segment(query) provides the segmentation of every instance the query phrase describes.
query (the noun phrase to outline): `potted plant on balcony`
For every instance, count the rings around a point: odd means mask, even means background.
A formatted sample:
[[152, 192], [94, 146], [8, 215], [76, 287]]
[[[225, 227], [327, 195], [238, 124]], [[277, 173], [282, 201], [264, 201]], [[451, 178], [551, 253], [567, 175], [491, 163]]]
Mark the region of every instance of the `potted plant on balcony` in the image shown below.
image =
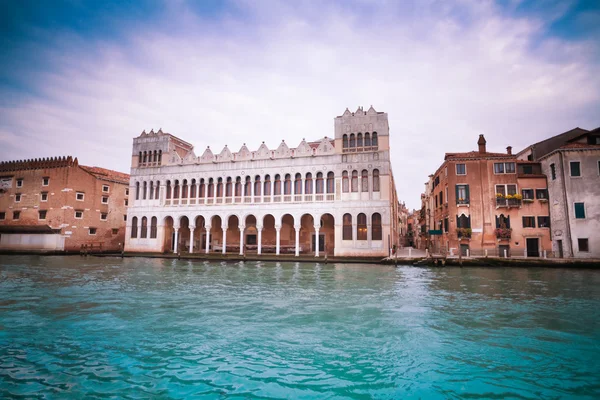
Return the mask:
[[507, 198], [508, 206], [520, 206], [523, 198], [521, 194], [509, 194], [505, 196], [506, 200]]
[[511, 228], [497, 228], [495, 231], [496, 237], [500, 240], [505, 239], [509, 239], [511, 238], [512, 230]]
[[471, 236], [472, 231], [471, 228], [457, 228], [457, 234], [458, 238], [470, 238]]

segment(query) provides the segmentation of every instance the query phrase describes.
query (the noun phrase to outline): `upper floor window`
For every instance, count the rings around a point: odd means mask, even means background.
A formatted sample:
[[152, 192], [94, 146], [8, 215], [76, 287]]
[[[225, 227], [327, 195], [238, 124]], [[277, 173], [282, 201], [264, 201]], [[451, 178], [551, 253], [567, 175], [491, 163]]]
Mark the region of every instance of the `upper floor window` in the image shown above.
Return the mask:
[[329, 194], [333, 194], [335, 191], [334, 184], [335, 180], [334, 173], [330, 171], [327, 175], [327, 193]]
[[342, 176], [342, 191], [345, 193], [349, 192], [349, 182], [348, 171], [343, 171]]
[[535, 228], [535, 217], [533, 216], [523, 216], [522, 218], [523, 228]]
[[368, 172], [367, 170], [363, 170], [361, 174], [361, 191], [363, 192], [367, 192], [369, 191], [368, 176]]
[[373, 172], [373, 192], [379, 192], [380, 190], [380, 178], [379, 171], [378, 169], [374, 169]]
[[382, 228], [382, 219], [380, 214], [375, 212], [372, 216], [371, 221], [372, 219], [371, 224], [372, 240], [382, 240], [382, 233], [383, 235]]
[[579, 252], [589, 252], [589, 243], [587, 238], [578, 238], [578, 246]]
[[76, 192], [76, 200], [79, 201], [84, 201], [84, 193], [82, 192]]
[[542, 200], [547, 200], [548, 198], [548, 190], [546, 189], [536, 189], [536, 198]]
[[532, 189], [522, 189], [522, 196], [523, 200], [533, 200], [534, 198], [534, 190]]
[[538, 227], [541, 228], [549, 228], [550, 226], [550, 217], [548, 216], [538, 216]]
[[343, 223], [342, 240], [352, 240], [352, 215], [347, 213], [343, 215]]
[[580, 163], [581, 162], [575, 161], [571, 161], [570, 164], [570, 176], [573, 177], [577, 177], [581, 176]]
[[556, 168], [554, 163], [552, 163], [551, 165], [550, 163], [551, 177], [552, 180], [556, 180]]
[[466, 175], [466, 164], [456, 164], [456, 175]]
[[504, 163], [494, 163], [494, 173], [497, 174], [502, 174], [515, 173], [515, 163], [513, 162], [508, 162]]
[[23, 180], [24, 179], [20, 178], [16, 180], [16, 186], [17, 188], [21, 188], [23, 185]]
[[469, 204], [470, 202], [469, 185], [461, 184], [463, 185], [456, 185], [456, 204]]
[[21, 196], [23, 196], [19, 193], [15, 194], [15, 202], [20, 202], [21, 200]]
[[74, 216], [75, 219], [82, 219], [83, 217], [83, 210], [76, 210]]
[[107, 213], [102, 213], [100, 214], [100, 218], [102, 221], [106, 221], [107, 219]]
[[102, 196], [101, 200], [102, 204], [108, 204], [109, 200], [108, 196]]
[[575, 218], [578, 219], [585, 219], [586, 217], [585, 208], [585, 204], [582, 202], [577, 202], [575, 203], [574, 204]]
[[352, 171], [351, 190], [353, 192], [358, 192], [358, 171], [354, 170], [355, 171]]
[[110, 188], [109, 187], [108, 185], [103, 185], [102, 188], [102, 192], [108, 193]]
[[39, 220], [44, 220], [46, 219], [47, 211], [48, 210], [40, 210], [38, 211], [39, 215]]
[[42, 185], [44, 186], [48, 186], [49, 184], [49, 177], [43, 177], [42, 180]]
[[20, 211], [13, 211], [13, 220], [19, 220], [20, 218]]
[[47, 202], [48, 198], [48, 193], [46, 192], [41, 192], [40, 197], [40, 201], [45, 202]]
[[4, 212], [0, 212], [0, 220], [5, 220], [6, 217], [6, 213]]
[[89, 235], [96, 235], [97, 229], [98, 228], [93, 227], [89, 227]]

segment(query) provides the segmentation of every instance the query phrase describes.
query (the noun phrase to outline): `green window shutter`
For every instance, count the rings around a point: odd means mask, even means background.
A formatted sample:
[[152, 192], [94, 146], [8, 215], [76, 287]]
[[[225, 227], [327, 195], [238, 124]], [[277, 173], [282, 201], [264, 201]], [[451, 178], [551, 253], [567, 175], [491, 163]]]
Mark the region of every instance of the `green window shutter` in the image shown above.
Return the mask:
[[458, 185], [455, 185], [455, 197], [456, 195], [455, 199], [457, 204], [458, 204], [459, 196], [459, 192]]
[[496, 227], [497, 229], [500, 228], [499, 218], [497, 215], [495, 218], [496, 223]]
[[470, 198], [469, 185], [465, 185], [466, 197], [465, 201], [470, 202]]
[[585, 217], [585, 210], [584, 203], [575, 203], [575, 218], [580, 219], [584, 219]]
[[510, 216], [507, 216], [506, 219], [506, 228], [509, 229], [510, 229]]
[[461, 228], [460, 224], [460, 220], [458, 214], [456, 217], [456, 222], [457, 228]]

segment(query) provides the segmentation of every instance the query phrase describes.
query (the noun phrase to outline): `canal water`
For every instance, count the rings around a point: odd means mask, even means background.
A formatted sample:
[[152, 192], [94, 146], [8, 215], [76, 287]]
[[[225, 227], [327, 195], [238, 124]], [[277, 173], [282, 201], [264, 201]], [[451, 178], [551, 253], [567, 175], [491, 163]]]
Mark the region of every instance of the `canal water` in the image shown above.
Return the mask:
[[230, 263], [133, 258], [103, 258], [0, 256], [0, 399], [21, 396], [28, 398], [365, 398], [397, 399], [401, 398], [600, 399], [600, 270], [494, 268], [425, 268], [398, 266], [258, 262]]

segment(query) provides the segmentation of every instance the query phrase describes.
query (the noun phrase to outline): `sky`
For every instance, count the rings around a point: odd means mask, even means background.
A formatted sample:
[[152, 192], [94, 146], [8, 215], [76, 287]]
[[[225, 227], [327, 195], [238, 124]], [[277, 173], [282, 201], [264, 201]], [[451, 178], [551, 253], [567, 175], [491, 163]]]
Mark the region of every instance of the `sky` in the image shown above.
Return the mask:
[[163, 129], [193, 144], [197, 156], [208, 146], [218, 152], [226, 145], [235, 152], [245, 142], [252, 151], [263, 141], [273, 149], [284, 139], [292, 147], [302, 141], [334, 136], [333, 119], [347, 108], [371, 107], [389, 114], [392, 165], [399, 197], [410, 208], [420, 208], [420, 194], [428, 177], [443, 161], [444, 153], [476, 150], [478, 134], [485, 134], [488, 151], [504, 152], [509, 144], [516, 152], [528, 145], [576, 127], [592, 129], [600, 126], [600, 1], [514, 0], [490, 1], [469, 0], [369, 1], [363, 0], [311, 1], [242, 0], [63, 1], [0, 0], [0, 161], [67, 155], [77, 156], [81, 164], [130, 172], [132, 138], [144, 131]]

